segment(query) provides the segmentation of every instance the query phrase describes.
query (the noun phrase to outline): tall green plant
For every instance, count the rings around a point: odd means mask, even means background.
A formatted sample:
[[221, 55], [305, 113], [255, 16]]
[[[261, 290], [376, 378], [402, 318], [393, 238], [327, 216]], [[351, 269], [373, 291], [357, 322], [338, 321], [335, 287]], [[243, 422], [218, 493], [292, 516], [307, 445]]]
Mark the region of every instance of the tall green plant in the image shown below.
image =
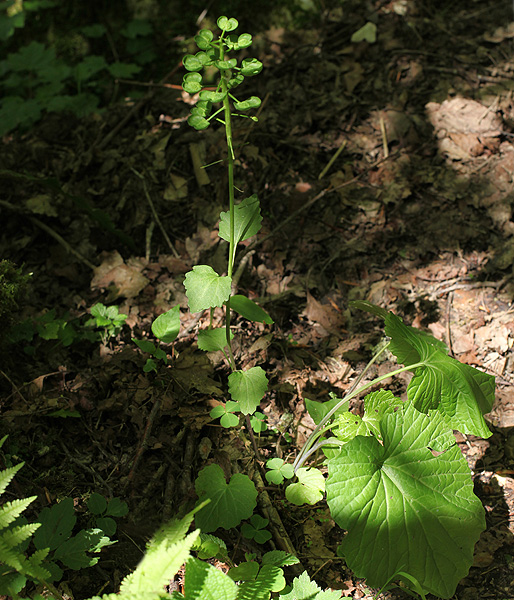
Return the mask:
[[[215, 118], [225, 129], [227, 148], [226, 160], [228, 177], [228, 211], [220, 213], [219, 236], [228, 243], [227, 275], [217, 274], [210, 265], [197, 265], [185, 276], [185, 284], [190, 310], [196, 312], [225, 306], [225, 329], [211, 328], [199, 332], [198, 347], [206, 351], [220, 350], [224, 352], [231, 370], [228, 380], [231, 399], [230, 414], [240, 412], [247, 416], [254, 413], [266, 391], [268, 382], [264, 370], [258, 366], [239, 371], [232, 349], [231, 316], [232, 309], [252, 321], [271, 323], [271, 318], [251, 300], [243, 296], [232, 294], [232, 281], [237, 247], [239, 243], [253, 236], [259, 231], [262, 219], [258, 197], [254, 194], [235, 203], [234, 165], [235, 153], [232, 123], [233, 117], [242, 117], [257, 120], [255, 116], [245, 115], [246, 111], [260, 107], [261, 101], [256, 95], [239, 101], [232, 92], [247, 78], [257, 75], [262, 69], [262, 63], [254, 58], [245, 58], [240, 63], [231, 55], [236, 51], [247, 48], [252, 44], [252, 35], [245, 33], [237, 35], [231, 33], [239, 26], [236, 19], [223, 16], [216, 21], [221, 32], [216, 39], [212, 31], [203, 28], [194, 38], [200, 52], [184, 56], [183, 65], [188, 72], [183, 79], [183, 87], [186, 92], [199, 95], [199, 102], [192, 108], [188, 123], [197, 130], [205, 130]], [[203, 89], [202, 71], [206, 68], [216, 69], [220, 75], [215, 89]]]

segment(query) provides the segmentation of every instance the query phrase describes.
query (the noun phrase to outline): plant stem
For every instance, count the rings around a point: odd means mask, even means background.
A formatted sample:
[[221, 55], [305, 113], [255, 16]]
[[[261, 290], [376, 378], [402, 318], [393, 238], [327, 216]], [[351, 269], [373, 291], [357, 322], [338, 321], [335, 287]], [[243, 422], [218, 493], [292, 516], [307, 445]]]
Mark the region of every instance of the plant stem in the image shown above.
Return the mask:
[[[235, 217], [234, 196], [234, 155], [232, 143], [231, 114], [230, 100], [228, 94], [227, 79], [226, 72], [221, 72], [221, 81], [222, 91], [225, 96], [223, 101], [225, 129], [226, 135], [228, 154], [228, 160], [227, 164], [228, 174], [229, 205], [230, 225], [229, 253], [227, 275], [232, 278], [235, 250], [235, 234], [234, 221]], [[236, 368], [231, 346], [230, 331], [231, 312], [230, 305], [230, 296], [226, 303], [226, 315], [225, 320], [226, 332], [226, 336], [232, 371]], [[220, 60], [224, 61], [224, 50], [223, 43], [220, 44]]]
[[301, 466], [309, 454], [309, 450], [318, 438], [323, 432], [321, 431], [325, 425], [343, 404], [364, 391], [386, 379], [390, 378], [400, 373], [413, 370], [424, 365], [426, 363], [419, 362], [395, 370], [379, 377], [356, 389], [347, 393], [337, 405], [332, 408], [318, 424], [307, 440], [293, 464], [295, 473]]

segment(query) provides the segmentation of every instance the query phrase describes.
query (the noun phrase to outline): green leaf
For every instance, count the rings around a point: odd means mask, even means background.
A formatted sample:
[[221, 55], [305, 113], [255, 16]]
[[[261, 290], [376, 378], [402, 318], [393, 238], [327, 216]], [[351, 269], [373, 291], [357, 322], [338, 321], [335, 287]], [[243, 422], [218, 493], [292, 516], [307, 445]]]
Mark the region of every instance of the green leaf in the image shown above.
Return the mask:
[[323, 494], [325, 490], [325, 479], [320, 471], [314, 468], [300, 468], [297, 472], [298, 482], [289, 485], [286, 489], [286, 498], [292, 503], [297, 505], [308, 504], [315, 504], [323, 498]]
[[102, 70], [108, 67], [108, 66], [103, 56], [90, 55], [87, 56], [73, 68], [73, 74], [77, 81], [82, 82], [92, 78], [95, 75]]
[[220, 16], [217, 21], [218, 27], [223, 31], [229, 32], [235, 30], [239, 25], [238, 21], [234, 18], [228, 18], [225, 16]]
[[194, 38], [196, 45], [202, 50], [206, 50], [210, 48], [210, 43], [214, 37], [213, 32], [207, 29], [202, 29]]
[[184, 282], [191, 312], [199, 312], [208, 308], [221, 307], [229, 297], [231, 292], [231, 278], [227, 276], [219, 276], [210, 266], [204, 265], [193, 266], [193, 270], [187, 273]]
[[[201, 330], [199, 331], [197, 340], [198, 344], [198, 348], [206, 352], [221, 351], [227, 346], [226, 329], [224, 328], [214, 328], [216, 329]], [[230, 330], [230, 340], [234, 337], [233, 333]]]
[[178, 335], [180, 328], [180, 306], [178, 305], [158, 316], [152, 323], [151, 328], [154, 335], [164, 343], [170, 343], [174, 341]]
[[70, 536], [76, 521], [73, 502], [73, 498], [65, 498], [61, 501], [50, 508], [44, 508], [38, 516], [38, 521], [42, 524], [35, 534], [33, 539], [35, 547], [39, 550], [47, 548], [54, 550], [63, 544]]
[[199, 538], [192, 547], [192, 549], [198, 552], [198, 558], [203, 559], [207, 559], [217, 557], [227, 557], [227, 548], [225, 542], [219, 538], [209, 534], [205, 534], [201, 533]]
[[121, 598], [128, 598], [130, 594], [134, 594], [134, 599], [144, 597], [144, 593], [152, 592], [156, 594], [151, 598], [155, 600], [162, 595], [164, 586], [168, 584], [174, 577], [188, 557], [190, 548], [195, 542], [200, 533], [198, 530], [186, 535], [197, 509], [187, 514], [181, 521], [173, 520], [160, 528], [149, 543], [142, 559], [137, 568], [122, 581], [120, 589], [120, 596], [113, 596], [113, 600]]
[[106, 511], [107, 507], [107, 500], [101, 494], [94, 492], [87, 501], [87, 506], [90, 512], [95, 515], [100, 515]]
[[226, 483], [223, 471], [217, 464], [211, 464], [200, 471], [195, 483], [195, 488], [200, 500], [211, 499], [210, 503], [199, 510], [195, 518], [195, 523], [202, 531], [207, 533], [215, 530], [220, 527], [227, 529], [238, 526], [241, 521], [250, 517], [256, 505], [257, 491], [252, 481], [244, 474], [236, 473], [231, 478], [229, 484]]
[[182, 85], [183, 89], [188, 93], [193, 94], [200, 92], [202, 88], [202, 77], [199, 73], [193, 72], [192, 73], [188, 73], [184, 75]]
[[224, 61], [218, 60], [214, 61], [214, 64], [220, 71], [232, 69], [237, 65], [237, 59], [233, 58], [228, 60], [222, 60]]
[[238, 36], [234, 34], [229, 36], [225, 41], [229, 50], [238, 50], [246, 48], [252, 45], [252, 36], [247, 33], [243, 33]]
[[230, 298], [230, 307], [239, 314], [245, 318], [253, 322], [261, 322], [267, 324], [273, 324], [274, 321], [271, 318], [265, 311], [254, 302], [248, 298], [242, 295], [235, 295]]
[[128, 505], [125, 501], [121, 501], [119, 498], [115, 497], [110, 500], [109, 501], [107, 506], [106, 515], [117, 517], [122, 517], [127, 515], [129, 511]]
[[223, 101], [227, 94], [224, 92], [218, 92], [207, 90], [202, 90], [200, 93], [200, 101], [208, 101], [214, 103]]
[[264, 518], [261, 515], [255, 514], [250, 518], [250, 522], [242, 525], [241, 530], [243, 537], [250, 539], [254, 539], [256, 543], [263, 544], [270, 540], [272, 536], [270, 532], [265, 529], [269, 523], [269, 520]]
[[229, 401], [224, 405], [222, 404], [215, 407], [210, 411], [210, 415], [212, 419], [220, 418], [220, 424], [225, 428], [236, 427], [239, 423], [239, 417], [232, 413], [240, 412], [239, 405], [237, 402]]
[[113, 536], [116, 532], [117, 526], [116, 522], [110, 517], [100, 517], [95, 520], [95, 523], [98, 529], [101, 529], [106, 536], [109, 537]]
[[[331, 399], [324, 402], [315, 401], [305, 398], [304, 400], [307, 411], [317, 425], [332, 409], [342, 400], [334, 395], [336, 394], [330, 393]], [[335, 417], [348, 411], [348, 402], [346, 402], [338, 409], [334, 415]]]
[[148, 358], [145, 363], [143, 370], [146, 373], [153, 371], [157, 372], [157, 364], [155, 360]]
[[108, 70], [113, 77], [118, 78], [130, 78], [141, 71], [141, 67], [137, 65], [132, 63], [115, 62], [108, 65]]
[[235, 371], [230, 374], [228, 378], [229, 386], [229, 392], [233, 400], [239, 403], [241, 412], [246, 415], [251, 414], [255, 411], [267, 390], [268, 382], [265, 372], [261, 367], [253, 367], [245, 371]]
[[234, 102], [234, 107], [236, 110], [243, 111], [248, 110], [252, 108], [258, 108], [261, 104], [261, 99], [255, 96], [251, 96], [251, 97], [243, 101], [239, 102]]
[[274, 484], [279, 485], [283, 482], [285, 478], [290, 479], [294, 476], [294, 472], [293, 465], [286, 463], [283, 459], [279, 458], [272, 458], [267, 461], [266, 466], [269, 471], [265, 475], [267, 481]]
[[341, 591], [322, 591], [320, 587], [315, 582], [311, 581], [308, 574], [305, 570], [299, 577], [295, 577], [293, 581], [293, 589], [289, 593], [280, 595], [278, 600], [341, 600]]
[[227, 87], [229, 90], [234, 88], [241, 84], [244, 80], [244, 76], [240, 73], [236, 73], [227, 83]]
[[142, 351], [152, 355], [154, 355], [156, 351], [156, 347], [154, 343], [153, 343], [148, 340], [138, 340], [134, 338], [132, 338], [132, 340]]
[[241, 69], [240, 71], [242, 75], [247, 76], [254, 76], [258, 74], [262, 71], [263, 65], [260, 61], [254, 58], [249, 59], [243, 59], [241, 65]]
[[391, 339], [389, 347], [400, 363], [406, 366], [413, 365], [414, 375], [407, 389], [408, 398], [413, 401], [415, 407], [422, 412], [437, 408], [448, 416], [454, 428], [466, 433], [488, 438], [491, 434], [482, 415], [490, 412], [495, 399], [494, 389], [495, 381], [493, 376], [483, 373], [448, 356], [444, 344], [430, 335], [411, 327], [405, 325], [401, 319], [393, 314], [366, 302], [357, 302], [353, 305], [385, 318], [385, 332]]
[[238, 589], [234, 581], [220, 570], [207, 563], [192, 557], [186, 562], [185, 586], [187, 600], [235, 600], [238, 595]]
[[203, 117], [208, 117], [212, 109], [212, 103], [208, 101], [198, 101], [196, 105], [191, 109], [191, 115], [195, 115]]
[[295, 556], [288, 553], [284, 551], [278, 550], [274, 550], [264, 554], [262, 558], [261, 564], [264, 565], [268, 564], [280, 567], [286, 566], [290, 566], [295, 564], [299, 564], [299, 559]]
[[188, 118], [188, 124], [196, 130], [201, 131], [199, 130], [204, 130], [208, 128], [210, 124], [210, 122], [202, 116], [198, 114], [191, 114]]
[[[257, 195], [254, 194], [235, 206], [234, 215], [234, 235], [236, 244], [253, 236], [260, 230], [262, 219], [260, 212], [260, 207]], [[220, 212], [219, 236], [226, 241], [230, 241], [230, 212]]]
[[371, 22], [367, 22], [365, 25], [355, 32], [353, 34], [351, 38], [351, 43], [357, 43], [362, 41], [366, 41], [371, 44], [376, 43], [376, 38], [377, 26]]
[[107, 545], [110, 542], [101, 529], [94, 529], [90, 530], [82, 530], [76, 535], [66, 541], [57, 548], [54, 554], [54, 558], [61, 561], [66, 566], [74, 570], [78, 570], [87, 567], [92, 566], [98, 562], [98, 558], [89, 556], [86, 552], [90, 551], [94, 552], [97, 551], [95, 547]]
[[246, 561], [241, 563], [237, 566], [230, 569], [226, 574], [234, 581], [244, 581], [253, 580], [256, 578], [260, 568], [258, 563], [254, 561]]
[[[403, 570], [419, 580], [425, 591], [444, 598], [452, 596], [458, 583], [467, 573], [472, 563], [474, 544], [485, 527], [484, 510], [479, 500], [473, 493], [473, 485], [468, 466], [441, 414], [434, 411], [427, 415], [420, 413], [410, 404], [385, 416], [380, 424], [383, 445], [374, 437], [357, 437], [342, 447], [337, 457], [328, 461], [327, 500], [332, 516], [338, 525], [349, 531], [341, 545], [347, 564], [358, 577], [366, 577], [369, 585], [381, 587]], [[446, 451], [435, 457], [430, 450], [434, 441]]]
[[204, 68], [204, 63], [200, 57], [188, 54], [184, 56], [182, 60], [184, 68], [189, 71], [194, 72], [200, 71]]
[[258, 411], [251, 416], [250, 420], [251, 426], [254, 432], [257, 433], [267, 430], [266, 415]]

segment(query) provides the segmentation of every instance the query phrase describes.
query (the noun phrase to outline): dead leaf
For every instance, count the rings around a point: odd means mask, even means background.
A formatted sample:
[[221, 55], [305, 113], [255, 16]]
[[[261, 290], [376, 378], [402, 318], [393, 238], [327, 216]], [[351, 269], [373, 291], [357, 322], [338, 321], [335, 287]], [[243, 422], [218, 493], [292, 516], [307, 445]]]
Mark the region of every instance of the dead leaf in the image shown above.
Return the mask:
[[142, 268], [142, 264], [131, 258], [130, 265], [124, 263], [123, 259], [117, 251], [110, 253], [104, 253], [104, 258], [100, 266], [95, 269], [93, 278], [91, 284], [91, 289], [103, 289], [110, 288], [111, 294], [111, 300], [121, 297], [132, 298], [137, 296], [147, 285], [149, 281], [141, 272]]

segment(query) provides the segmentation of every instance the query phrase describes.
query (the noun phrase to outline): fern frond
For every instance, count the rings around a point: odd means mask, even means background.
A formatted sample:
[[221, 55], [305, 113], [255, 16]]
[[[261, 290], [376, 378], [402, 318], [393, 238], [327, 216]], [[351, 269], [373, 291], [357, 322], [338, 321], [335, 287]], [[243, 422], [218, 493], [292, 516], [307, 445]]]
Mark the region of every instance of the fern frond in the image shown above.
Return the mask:
[[10, 467], [0, 472], [0, 494], [4, 494], [3, 493], [13, 478], [16, 473], [24, 466], [24, 461], [12, 467]]
[[36, 551], [30, 556], [26, 558], [27, 566], [26, 564], [27, 569], [26, 574], [30, 576], [30, 577], [39, 581], [47, 581], [52, 577], [49, 571], [41, 565], [42, 561], [45, 559], [49, 552], [49, 548], [44, 548], [46, 549]]
[[[17, 518], [28, 506], [32, 502], [38, 497], [33, 495], [32, 497], [24, 499], [18, 499], [5, 503], [0, 509], [0, 530], [5, 528]], [[0, 471], [0, 478], [2, 474]]]
[[0, 562], [12, 568], [17, 570], [19, 572], [23, 572], [22, 564], [25, 560], [25, 556], [18, 550], [9, 547], [0, 536]]
[[0, 539], [5, 543], [8, 548], [14, 549], [33, 535], [33, 533], [42, 525], [39, 523], [32, 523], [19, 526], [6, 530], [0, 534]]

